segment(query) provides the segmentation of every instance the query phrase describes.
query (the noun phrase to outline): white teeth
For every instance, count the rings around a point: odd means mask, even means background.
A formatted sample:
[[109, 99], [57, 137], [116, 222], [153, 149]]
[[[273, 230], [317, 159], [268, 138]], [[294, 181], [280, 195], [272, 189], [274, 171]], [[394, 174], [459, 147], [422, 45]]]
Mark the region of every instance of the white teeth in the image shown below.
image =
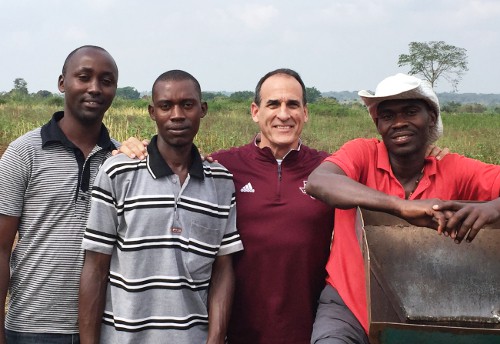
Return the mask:
[[410, 136], [398, 136], [400, 137], [396, 137], [395, 140], [400, 141], [405, 140]]

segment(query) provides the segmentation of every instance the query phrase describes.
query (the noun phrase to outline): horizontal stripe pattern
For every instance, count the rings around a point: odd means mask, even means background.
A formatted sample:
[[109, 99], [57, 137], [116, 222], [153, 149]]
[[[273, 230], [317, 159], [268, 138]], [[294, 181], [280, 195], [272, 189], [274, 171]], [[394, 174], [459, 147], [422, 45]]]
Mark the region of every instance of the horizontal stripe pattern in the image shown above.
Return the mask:
[[[83, 263], [83, 254], [81, 244], [88, 214], [90, 209], [90, 191], [84, 192], [78, 189], [78, 166], [73, 150], [53, 141], [42, 150], [40, 127], [13, 141], [2, 157], [0, 164], [0, 213], [23, 218], [18, 229], [20, 237], [10, 261], [11, 277], [9, 308], [5, 325], [8, 330], [23, 332], [43, 332], [67, 334], [78, 332], [78, 294], [80, 274]], [[90, 165], [90, 185], [92, 185], [99, 166], [111, 153], [96, 146], [84, 163]]]
[[193, 279], [175, 276], [148, 276], [147, 278], [133, 279], [128, 279], [122, 275], [111, 271], [110, 276], [110, 284], [127, 291], [128, 292], [139, 292], [156, 288], [160, 289], [164, 288], [176, 290], [177, 289], [188, 289], [196, 291], [197, 290], [207, 289], [209, 285], [210, 279], [195, 280]]
[[102, 342], [136, 343], [141, 342], [153, 342], [158, 330], [167, 331], [186, 331], [181, 334], [191, 342], [206, 337], [206, 327], [208, 319], [207, 301], [212, 265], [218, 255], [230, 254], [242, 249], [242, 244], [236, 228], [236, 208], [234, 187], [231, 174], [219, 164], [203, 163], [203, 179], [189, 175], [182, 185], [176, 174], [157, 177], [152, 174], [147, 161], [132, 160], [124, 156], [114, 156], [105, 163], [97, 177], [92, 192], [92, 208], [83, 242], [83, 248], [111, 255], [108, 295], [103, 323], [113, 327], [103, 330]]
[[113, 326], [116, 330], [121, 331], [136, 332], [153, 329], [174, 330], [187, 330], [195, 326], [204, 325], [208, 325], [208, 316], [205, 314], [194, 314], [184, 317], [149, 317], [141, 319], [130, 319], [114, 316], [114, 314], [110, 312], [104, 312], [103, 323], [107, 325]]

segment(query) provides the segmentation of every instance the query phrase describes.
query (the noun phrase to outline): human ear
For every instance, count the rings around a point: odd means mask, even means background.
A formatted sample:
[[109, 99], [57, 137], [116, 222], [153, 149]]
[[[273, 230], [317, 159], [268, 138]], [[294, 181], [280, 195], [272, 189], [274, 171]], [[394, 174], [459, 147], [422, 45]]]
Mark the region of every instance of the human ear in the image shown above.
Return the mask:
[[257, 123], [259, 122], [258, 114], [259, 110], [259, 107], [254, 101], [251, 105], [251, 113], [253, 121]]
[[64, 76], [61, 74], [58, 79], [58, 88], [61, 93], [64, 93], [65, 89], [64, 88]]
[[154, 107], [152, 105], [148, 105], [148, 111], [151, 119], [154, 121], [156, 120], [155, 118]]
[[208, 110], [208, 106], [207, 102], [203, 102], [201, 103], [202, 113], [201, 118], [205, 117], [206, 113], [207, 115]]

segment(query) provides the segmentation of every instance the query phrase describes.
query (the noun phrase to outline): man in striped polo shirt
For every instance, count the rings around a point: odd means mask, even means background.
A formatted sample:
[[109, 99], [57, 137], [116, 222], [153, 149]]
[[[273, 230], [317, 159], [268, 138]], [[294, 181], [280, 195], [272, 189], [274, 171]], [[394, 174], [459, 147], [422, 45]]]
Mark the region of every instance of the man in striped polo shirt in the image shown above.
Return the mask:
[[[80, 274], [83, 263], [82, 238], [90, 206], [90, 189], [98, 169], [118, 143], [112, 142], [102, 122], [103, 117], [113, 100], [117, 86], [118, 71], [114, 60], [108, 52], [97, 46], [83, 46], [70, 53], [66, 59], [58, 83], [59, 90], [65, 94], [64, 111], [56, 112], [48, 123], [22, 136], [11, 143], [0, 161], [0, 310], [0, 343], [78, 343], [78, 291]], [[4, 320], [4, 309], [8, 287], [10, 292], [8, 312]], [[20, 237], [11, 256], [11, 250], [17, 232]]]
[[148, 158], [141, 160], [133, 159], [121, 154], [107, 160], [97, 175], [92, 194], [92, 206], [83, 242], [86, 252], [80, 287], [80, 330], [82, 343], [201, 343], [224, 343], [231, 308], [234, 282], [231, 254], [243, 249], [236, 227], [235, 192], [231, 174], [220, 164], [203, 162], [193, 140], [198, 131], [200, 122], [207, 112], [207, 104], [201, 101], [201, 90], [198, 82], [191, 74], [174, 69], [159, 76], [152, 87], [152, 103], [149, 107], [150, 116], [157, 124], [157, 133], [148, 145]]

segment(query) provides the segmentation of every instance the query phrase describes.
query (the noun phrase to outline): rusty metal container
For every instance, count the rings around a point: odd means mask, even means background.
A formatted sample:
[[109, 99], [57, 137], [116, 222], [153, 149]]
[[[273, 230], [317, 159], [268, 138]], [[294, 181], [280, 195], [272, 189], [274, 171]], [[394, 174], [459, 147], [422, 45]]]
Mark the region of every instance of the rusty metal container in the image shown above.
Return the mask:
[[432, 229], [412, 226], [398, 218], [387, 214], [361, 210], [358, 214], [358, 222], [357, 229], [365, 261], [370, 321], [370, 342], [375, 343], [451, 343], [455, 344], [468, 343], [500, 343], [500, 223], [483, 229], [472, 243], [455, 244], [450, 238], [440, 236]]

